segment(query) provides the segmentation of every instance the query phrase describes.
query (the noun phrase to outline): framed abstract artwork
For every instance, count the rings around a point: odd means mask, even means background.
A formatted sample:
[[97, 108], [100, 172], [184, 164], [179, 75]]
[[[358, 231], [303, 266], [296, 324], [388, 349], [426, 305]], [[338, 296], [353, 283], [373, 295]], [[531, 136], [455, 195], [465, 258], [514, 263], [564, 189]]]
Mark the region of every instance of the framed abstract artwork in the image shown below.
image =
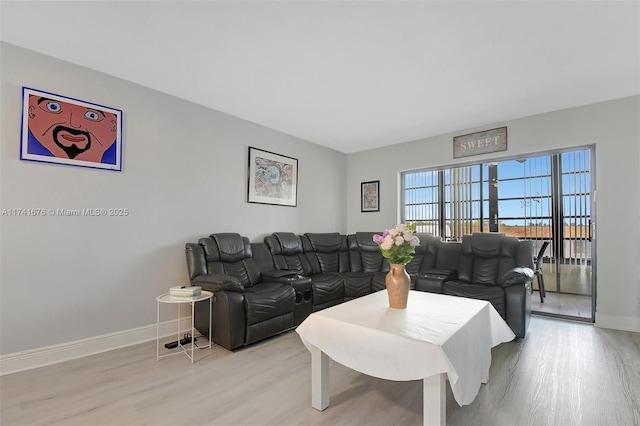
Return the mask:
[[117, 109], [39, 90], [23, 87], [23, 95], [20, 158], [23, 160], [120, 171], [122, 170], [122, 111]]
[[361, 182], [361, 212], [380, 212], [379, 201], [379, 181], [371, 181], [367, 182]]
[[258, 149], [253, 147], [249, 147], [248, 182], [248, 202], [252, 203], [269, 204], [296, 207], [297, 203], [298, 160], [293, 158], [271, 152]]

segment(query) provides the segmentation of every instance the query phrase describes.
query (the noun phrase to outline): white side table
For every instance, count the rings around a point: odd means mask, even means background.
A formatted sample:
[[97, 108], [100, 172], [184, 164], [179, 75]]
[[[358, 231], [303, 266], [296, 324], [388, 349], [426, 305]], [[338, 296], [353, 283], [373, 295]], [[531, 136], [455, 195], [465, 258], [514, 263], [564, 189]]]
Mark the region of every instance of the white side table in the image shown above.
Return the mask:
[[[200, 296], [191, 298], [187, 297], [177, 297], [173, 296], [168, 293], [161, 295], [157, 297], [157, 337], [156, 341], [157, 345], [157, 361], [168, 356], [175, 355], [175, 353], [168, 354], [160, 356], [160, 338], [159, 334], [160, 322], [160, 304], [178, 304], [177, 330], [177, 336], [178, 346], [184, 354], [194, 362], [194, 333], [195, 329], [194, 324], [194, 317], [195, 303], [204, 300], [209, 300], [209, 339], [208, 346], [199, 347], [202, 349], [209, 349], [212, 347], [211, 338], [211, 330], [212, 308], [211, 300], [214, 293], [207, 291], [202, 291]], [[191, 348], [190, 355], [187, 348], [180, 343], [181, 329], [180, 331], [181, 304], [191, 304]]]

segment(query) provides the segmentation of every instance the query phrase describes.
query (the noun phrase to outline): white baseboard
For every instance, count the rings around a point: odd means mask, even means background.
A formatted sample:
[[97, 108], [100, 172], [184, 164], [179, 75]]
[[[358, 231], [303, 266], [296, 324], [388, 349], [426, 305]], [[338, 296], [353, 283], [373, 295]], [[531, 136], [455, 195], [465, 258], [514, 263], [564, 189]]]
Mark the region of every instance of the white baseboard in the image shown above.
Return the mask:
[[[0, 376], [54, 364], [145, 342], [156, 339], [156, 324], [137, 328], [50, 346], [28, 350], [0, 356]], [[640, 318], [615, 316], [596, 313], [596, 319], [595, 323], [596, 327], [627, 331], [640, 332]], [[175, 334], [177, 329], [177, 319], [160, 323], [160, 336], [164, 338]], [[191, 326], [191, 317], [183, 317], [180, 322], [180, 330], [188, 330]]]
[[595, 324], [597, 327], [611, 329], [626, 331], [636, 332], [640, 332], [640, 318], [636, 317], [625, 317], [609, 315], [599, 314], [596, 311]]
[[[116, 349], [129, 346], [156, 339], [156, 324], [137, 328], [50, 346], [13, 353], [0, 356], [0, 376], [54, 364]], [[160, 337], [175, 335], [178, 328], [178, 319], [160, 323], [159, 333]], [[180, 319], [180, 330], [191, 330], [191, 316]]]

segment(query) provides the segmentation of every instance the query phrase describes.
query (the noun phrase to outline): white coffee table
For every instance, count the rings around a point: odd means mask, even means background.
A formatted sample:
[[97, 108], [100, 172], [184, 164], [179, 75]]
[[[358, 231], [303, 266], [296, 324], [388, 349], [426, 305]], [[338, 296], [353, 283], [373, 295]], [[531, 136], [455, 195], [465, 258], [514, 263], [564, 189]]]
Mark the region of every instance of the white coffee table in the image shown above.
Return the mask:
[[395, 381], [423, 380], [423, 417], [425, 425], [446, 425], [446, 379], [448, 378], [456, 401], [461, 405], [469, 404], [475, 399], [481, 384], [488, 381], [492, 347], [514, 339], [515, 335], [489, 302], [479, 300], [415, 291], [410, 291], [407, 309], [393, 309], [388, 307], [387, 292], [383, 290], [312, 314], [296, 329], [312, 356], [312, 406], [320, 411], [329, 407], [329, 357], [342, 365], [371, 376]]
[[[211, 322], [212, 312], [211, 299], [214, 293], [207, 291], [202, 291], [200, 296], [194, 297], [176, 297], [169, 294], [170, 293], [163, 294], [157, 297], [157, 334], [156, 338], [157, 352], [157, 361], [165, 357], [181, 353], [183, 353], [190, 359], [192, 364], [194, 361], [194, 349], [195, 345], [193, 340], [195, 335], [194, 318], [195, 303], [200, 301], [209, 300], [209, 338], [208, 345], [198, 347], [201, 349], [209, 349], [212, 347], [211, 338]], [[178, 346], [181, 350], [180, 352], [160, 355], [160, 337], [159, 333], [160, 325], [160, 304], [177, 304], [178, 308], [177, 319], [177, 332], [176, 337], [178, 342]], [[186, 347], [180, 344], [181, 336], [180, 322], [181, 316], [181, 304], [191, 304], [191, 340], [190, 354]]]

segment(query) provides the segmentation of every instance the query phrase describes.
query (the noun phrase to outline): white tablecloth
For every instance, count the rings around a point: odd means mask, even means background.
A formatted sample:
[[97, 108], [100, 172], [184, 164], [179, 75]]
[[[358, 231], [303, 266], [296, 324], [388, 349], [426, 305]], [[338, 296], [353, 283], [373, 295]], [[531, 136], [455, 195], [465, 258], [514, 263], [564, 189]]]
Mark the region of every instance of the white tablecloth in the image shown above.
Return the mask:
[[469, 404], [475, 399], [481, 384], [488, 381], [492, 347], [514, 339], [515, 335], [489, 302], [479, 300], [415, 291], [410, 291], [407, 309], [393, 309], [388, 307], [387, 291], [381, 291], [311, 314], [296, 330], [307, 348], [312, 344], [338, 363], [368, 375], [389, 380], [403, 381], [422, 379], [441, 373], [446, 373], [456, 401], [461, 405]]

